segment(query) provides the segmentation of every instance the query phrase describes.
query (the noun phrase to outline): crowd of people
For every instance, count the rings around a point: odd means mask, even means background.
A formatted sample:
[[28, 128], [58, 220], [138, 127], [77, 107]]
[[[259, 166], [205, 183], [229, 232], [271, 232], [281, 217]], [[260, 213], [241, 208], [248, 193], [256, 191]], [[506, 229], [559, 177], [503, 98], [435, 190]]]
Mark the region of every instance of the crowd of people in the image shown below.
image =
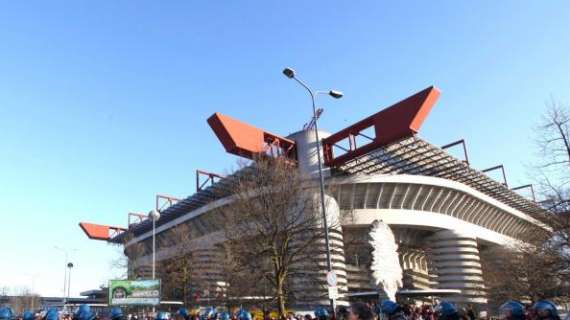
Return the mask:
[[[289, 314], [284, 320], [473, 320], [477, 318], [472, 309], [459, 308], [454, 304], [444, 300], [433, 307], [429, 305], [424, 305], [420, 307], [413, 307], [409, 305], [402, 305], [386, 299], [383, 303], [371, 305], [359, 302], [353, 304], [349, 307], [339, 307], [335, 313], [331, 313], [324, 307], [317, 308], [313, 314]], [[114, 307], [104, 313], [95, 313], [89, 305], [81, 305], [74, 314], [64, 314], [56, 308], [50, 308], [40, 313], [35, 313], [31, 311], [26, 311], [21, 314], [15, 314], [10, 307], [0, 307], [0, 320], [138, 320], [137, 316], [125, 315], [120, 307]], [[549, 300], [542, 300], [530, 305], [524, 305], [517, 301], [512, 300], [505, 303], [499, 308], [499, 317], [503, 320], [561, 320], [556, 305]], [[265, 319], [258, 319], [245, 309], [241, 309], [237, 312], [231, 313], [224, 311], [218, 312], [214, 307], [209, 307], [198, 313], [192, 314], [185, 308], [181, 308], [174, 314], [160, 311], [145, 320], [276, 320], [266, 316]]]
[[[445, 301], [440, 302], [434, 308], [430, 305], [424, 305], [420, 307], [412, 307], [408, 305], [401, 305], [387, 299], [377, 306], [377, 314], [383, 320], [474, 320], [478, 318], [471, 307], [463, 308], [459, 308], [455, 304]], [[556, 306], [553, 302], [546, 300], [541, 300], [533, 304], [524, 306], [520, 301], [511, 300], [501, 305], [499, 309], [499, 318], [505, 320], [561, 320]], [[348, 319], [352, 320], [358, 319]]]

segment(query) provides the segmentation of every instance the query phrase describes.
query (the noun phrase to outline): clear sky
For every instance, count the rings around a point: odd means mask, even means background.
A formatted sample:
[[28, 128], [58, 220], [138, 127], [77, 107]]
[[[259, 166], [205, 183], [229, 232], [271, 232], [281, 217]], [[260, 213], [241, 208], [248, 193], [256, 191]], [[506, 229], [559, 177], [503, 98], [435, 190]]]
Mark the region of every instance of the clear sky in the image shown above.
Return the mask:
[[102, 242], [88, 240], [77, 225], [80, 220], [125, 226], [128, 211], [150, 211], [156, 192], [185, 197], [194, 191], [195, 168], [225, 173], [235, 166], [236, 158], [226, 154], [205, 121], [216, 110], [283, 135], [299, 130], [310, 117], [310, 101], [305, 91], [280, 73], [284, 66], [293, 66], [301, 77], [319, 89], [338, 88], [346, 93], [342, 100], [321, 99], [323, 128], [333, 132], [432, 84], [442, 89], [442, 96], [424, 126], [421, 135], [438, 146], [462, 137], [467, 140], [473, 167], [486, 168], [503, 162], [512, 186], [531, 181], [525, 166], [534, 160], [533, 128], [551, 95], [570, 103], [570, 2], [564, 1], [307, 1], [136, 1], [6, 1], [0, 10], [0, 227], [0, 286], [27, 286], [44, 295], [57, 295], [62, 293], [64, 255], [53, 246], [77, 249], [73, 254], [72, 294], [94, 288], [120, 272], [111, 268], [111, 262], [118, 256], [117, 249]]

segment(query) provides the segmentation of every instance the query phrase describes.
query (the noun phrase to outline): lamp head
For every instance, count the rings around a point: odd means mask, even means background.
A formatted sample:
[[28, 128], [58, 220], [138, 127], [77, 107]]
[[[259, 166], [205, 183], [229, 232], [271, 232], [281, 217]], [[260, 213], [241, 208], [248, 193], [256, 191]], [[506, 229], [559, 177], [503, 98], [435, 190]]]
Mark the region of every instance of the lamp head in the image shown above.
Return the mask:
[[336, 99], [339, 99], [343, 97], [343, 93], [340, 91], [334, 90], [330, 90], [328, 94], [332, 97]]
[[153, 210], [149, 212], [148, 216], [151, 220], [155, 220], [155, 221], [159, 219], [160, 218], [160, 214], [157, 210]]
[[283, 70], [283, 73], [287, 78], [291, 78], [290, 79], [295, 77], [295, 71], [292, 69], [288, 67], [287, 67]]

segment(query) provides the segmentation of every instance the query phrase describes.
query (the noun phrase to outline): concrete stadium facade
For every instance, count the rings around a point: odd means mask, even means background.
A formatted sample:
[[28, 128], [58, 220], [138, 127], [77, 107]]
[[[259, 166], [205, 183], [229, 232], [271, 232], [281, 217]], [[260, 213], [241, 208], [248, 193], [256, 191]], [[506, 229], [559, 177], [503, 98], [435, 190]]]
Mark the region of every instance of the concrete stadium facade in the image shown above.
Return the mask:
[[[378, 137], [372, 138], [373, 148], [365, 145], [366, 153], [357, 147], [351, 147], [347, 154], [355, 153], [354, 158], [337, 165], [327, 154], [326, 141], [333, 141], [338, 135], [321, 132], [327, 191], [327, 213], [339, 219], [340, 225], [331, 230], [331, 247], [333, 268], [338, 277], [339, 305], [346, 305], [351, 299], [380, 291], [370, 268], [371, 261], [370, 230], [374, 221], [381, 221], [389, 226], [393, 233], [398, 250], [399, 263], [403, 273], [400, 293], [404, 294], [407, 290], [450, 290], [458, 293], [445, 298], [458, 303], [486, 305], [487, 301], [481, 264], [481, 252], [497, 246], [508, 246], [521, 241], [520, 235], [543, 226], [533, 215], [542, 209], [535, 203], [520, 196], [501, 183], [470, 167], [467, 161], [459, 160], [444, 151], [416, 137], [415, 133], [380, 142]], [[156, 228], [157, 235], [166, 245], [158, 247], [157, 261], [167, 261], [182, 250], [173, 235], [174, 228], [182, 223], [188, 227], [192, 243], [183, 248], [196, 257], [192, 278], [199, 279], [199, 289], [222, 298], [229, 284], [224, 281], [224, 272], [220, 262], [224, 253], [220, 246], [225, 240], [221, 228], [224, 218], [216, 208], [232, 205], [232, 198], [215, 196], [215, 188], [222, 188], [229, 176], [164, 210]], [[144, 253], [132, 258], [130, 262], [134, 276], [148, 276], [151, 261], [150, 244], [152, 233], [149, 220], [128, 228], [134, 236], [127, 241], [124, 232], [107, 240], [125, 243], [125, 253], [138, 244], [144, 244]], [[313, 130], [304, 130], [280, 139], [294, 147], [298, 169], [316, 179], [318, 171], [317, 144]], [[323, 240], [313, 248], [322, 268], [319, 285], [308, 288], [302, 281], [291, 283], [291, 289], [305, 292], [304, 296], [294, 301], [294, 308], [307, 309], [319, 305], [328, 305], [326, 281], [326, 259]], [[378, 135], [388, 112], [372, 119]], [[401, 102], [386, 110], [403, 110], [407, 106]], [[218, 137], [232, 136], [232, 132], [222, 134], [213, 126]], [[252, 147], [241, 147], [239, 154], [243, 156], [245, 151]], [[238, 123], [240, 134], [245, 130], [242, 123]], [[354, 137], [356, 130], [348, 135]]]
[[[384, 221], [393, 229], [400, 252], [400, 263], [404, 273], [404, 289], [456, 289], [462, 292], [447, 299], [460, 303], [485, 304], [486, 299], [479, 251], [489, 248], [516, 243], [518, 235], [540, 224], [536, 219], [466, 185], [451, 180], [434, 177], [402, 174], [396, 175], [361, 175], [342, 177], [331, 177], [329, 173], [327, 179], [329, 211], [338, 211], [342, 228], [331, 231], [331, 240], [333, 267], [338, 277], [340, 293], [339, 304], [347, 304], [352, 294], [377, 291], [368, 266], [370, 258], [366, 253], [368, 245], [365, 240], [358, 245], [344, 245], [354, 239], [367, 239], [370, 226], [375, 220]], [[187, 224], [191, 233], [197, 235], [190, 246], [196, 258], [195, 278], [207, 283], [208, 291], [224, 292], [225, 283], [220, 263], [223, 253], [218, 246], [224, 242], [224, 234], [219, 229], [223, 222], [216, 209], [222, 206], [231, 206], [231, 197], [216, 200], [204, 206], [188, 212], [176, 219], [157, 228], [158, 237], [168, 237], [168, 231], [180, 224]], [[300, 307], [310, 307], [327, 304], [325, 281], [326, 256], [321, 254], [321, 263], [323, 267], [322, 284], [309, 290], [302, 283], [291, 288], [305, 291], [313, 291], [306, 301], [297, 301]], [[302, 132], [292, 136], [298, 146], [305, 146], [305, 166], [299, 166], [313, 175], [315, 149], [306, 146], [313, 144], [305, 138], [312, 138], [311, 132]], [[158, 249], [158, 261], [167, 261], [178, 249], [175, 245]], [[151, 256], [147, 254], [132, 262], [148, 274]], [[127, 243], [127, 247], [144, 241], [149, 248], [151, 235], [150, 230]], [[324, 242], [318, 244], [323, 248]]]

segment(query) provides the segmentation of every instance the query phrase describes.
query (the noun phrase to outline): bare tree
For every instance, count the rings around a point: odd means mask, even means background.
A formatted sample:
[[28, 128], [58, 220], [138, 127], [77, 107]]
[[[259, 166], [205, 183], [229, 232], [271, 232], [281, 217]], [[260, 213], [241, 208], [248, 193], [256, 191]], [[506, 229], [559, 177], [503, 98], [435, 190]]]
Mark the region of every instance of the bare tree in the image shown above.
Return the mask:
[[253, 165], [242, 168], [236, 178], [231, 189], [231, 195], [234, 200], [231, 204], [220, 209], [225, 219], [224, 229], [236, 272], [249, 278], [247, 282], [266, 285], [274, 298], [280, 316], [285, 316], [287, 299], [294, 297], [289, 289], [290, 283], [295, 279], [305, 280], [318, 272], [318, 270], [307, 270], [313, 266], [318, 267], [316, 263], [306, 264], [311, 258], [311, 247], [315, 245], [317, 239], [323, 239], [323, 230], [320, 218], [316, 214], [315, 189], [311, 181], [302, 176], [298, 169], [285, 159], [259, 158]]
[[[210, 269], [195, 268], [197, 261], [195, 252], [196, 248], [189, 224], [182, 223], [171, 229], [163, 232], [167, 234], [160, 234], [157, 238], [157, 246], [164, 255], [156, 264], [157, 277], [161, 279], [161, 294], [163, 299], [181, 301], [187, 306], [199, 303], [199, 299], [206, 289], [214, 289], [213, 294], [217, 300], [223, 301], [227, 296], [223, 291], [227, 288], [214, 288], [212, 282], [219, 280], [226, 283], [233, 282], [232, 293], [236, 294], [245, 288], [251, 289], [251, 284], [246, 284], [237, 280], [241, 275], [234, 267], [231, 260], [222, 257], [218, 262], [222, 269], [222, 277], [212, 277]], [[122, 242], [124, 256], [114, 260], [112, 264], [113, 268], [121, 270], [126, 278], [132, 279], [149, 277], [150, 265], [148, 244], [143, 241], [129, 244], [134, 237], [133, 233], [127, 233]], [[221, 246], [220, 251], [226, 250]], [[232, 301], [226, 300], [227, 305]]]
[[239, 260], [233, 255], [232, 248], [229, 243], [227, 243], [221, 246], [224, 253], [223, 259], [220, 263], [223, 276], [220, 280], [221, 280], [226, 284], [222, 293], [221, 301], [229, 309], [240, 306], [247, 302], [243, 297], [254, 296], [262, 291], [263, 294], [263, 277], [257, 275], [252, 275], [247, 268], [244, 268], [236, 263]]
[[9, 304], [17, 313], [21, 313], [26, 310], [34, 310], [39, 307], [41, 307], [41, 299], [39, 295], [32, 293], [30, 289], [23, 287], [25, 288], [20, 288], [16, 290], [9, 300]]
[[534, 216], [545, 224], [546, 228], [537, 227], [528, 230], [517, 237], [524, 241], [509, 248], [495, 248], [482, 251], [482, 266], [484, 270], [486, 286], [491, 301], [503, 301], [507, 299], [535, 300], [541, 298], [567, 299], [570, 293], [569, 277], [570, 273], [570, 129], [570, 110], [562, 104], [553, 101], [547, 105], [547, 110], [536, 129], [536, 142], [540, 160], [535, 166], [533, 174], [536, 178], [539, 195], [544, 199], [541, 203], [545, 211]]
[[123, 278], [133, 279], [142, 277], [142, 271], [138, 270], [138, 259], [144, 256], [146, 251], [143, 243], [139, 242], [133, 243], [127, 246], [131, 240], [135, 237], [133, 233], [129, 231], [125, 231], [128, 233], [123, 237], [123, 241], [119, 244], [113, 244], [120, 252], [119, 257], [111, 261], [111, 268], [120, 272], [120, 277]]
[[558, 266], [557, 275], [566, 278], [570, 275], [570, 112], [569, 107], [553, 100], [547, 107], [547, 111], [544, 115], [538, 129], [539, 136], [537, 140], [537, 145], [542, 159], [536, 167], [539, 192], [545, 201], [541, 202], [549, 213], [540, 218], [551, 228], [552, 233], [533, 234], [531, 240], [541, 248], [544, 254], [557, 257], [559, 261], [555, 264]]
[[159, 271], [162, 284], [162, 293], [166, 298], [178, 300], [179, 299], [183, 301], [184, 305], [188, 305], [191, 298], [190, 290], [191, 288], [193, 266], [190, 228], [185, 224], [180, 224], [168, 232], [168, 237], [162, 237], [159, 242], [159, 246], [164, 248], [169, 247], [170, 254], [169, 258], [159, 264]]
[[556, 297], [561, 298], [567, 294], [562, 289], [560, 279], [552, 275], [553, 270], [557, 269], [557, 261], [556, 257], [549, 254], [545, 254], [539, 247], [527, 244], [524, 248], [494, 247], [481, 252], [482, 267], [489, 300], [497, 307], [501, 303], [510, 299], [516, 299], [522, 301], [534, 301], [544, 298], [552, 298]]
[[547, 111], [543, 116], [537, 129], [539, 133], [537, 140], [537, 144], [543, 158], [543, 162], [539, 164], [539, 168], [554, 168], [557, 172], [561, 169], [565, 169], [562, 176], [568, 178], [568, 169], [570, 169], [570, 111], [567, 106], [552, 100], [547, 106]]
[[[231, 260], [226, 258], [225, 249], [222, 243], [215, 246], [207, 251], [219, 252], [219, 258], [213, 261], [220, 268], [205, 268], [199, 263], [196, 251], [202, 250], [193, 243], [190, 225], [182, 223], [167, 232], [167, 236], [160, 237], [159, 246], [166, 252], [167, 257], [158, 263], [158, 273], [162, 283], [162, 294], [165, 299], [180, 300], [187, 306], [191, 304], [198, 304], [197, 297], [206, 291], [210, 292], [204, 298], [221, 302], [228, 297], [227, 285], [221, 284], [234, 282], [232, 294], [236, 294], [239, 289], [246, 287], [236, 281], [240, 274], [235, 268]], [[230, 301], [226, 299], [225, 303], [229, 305]]]

